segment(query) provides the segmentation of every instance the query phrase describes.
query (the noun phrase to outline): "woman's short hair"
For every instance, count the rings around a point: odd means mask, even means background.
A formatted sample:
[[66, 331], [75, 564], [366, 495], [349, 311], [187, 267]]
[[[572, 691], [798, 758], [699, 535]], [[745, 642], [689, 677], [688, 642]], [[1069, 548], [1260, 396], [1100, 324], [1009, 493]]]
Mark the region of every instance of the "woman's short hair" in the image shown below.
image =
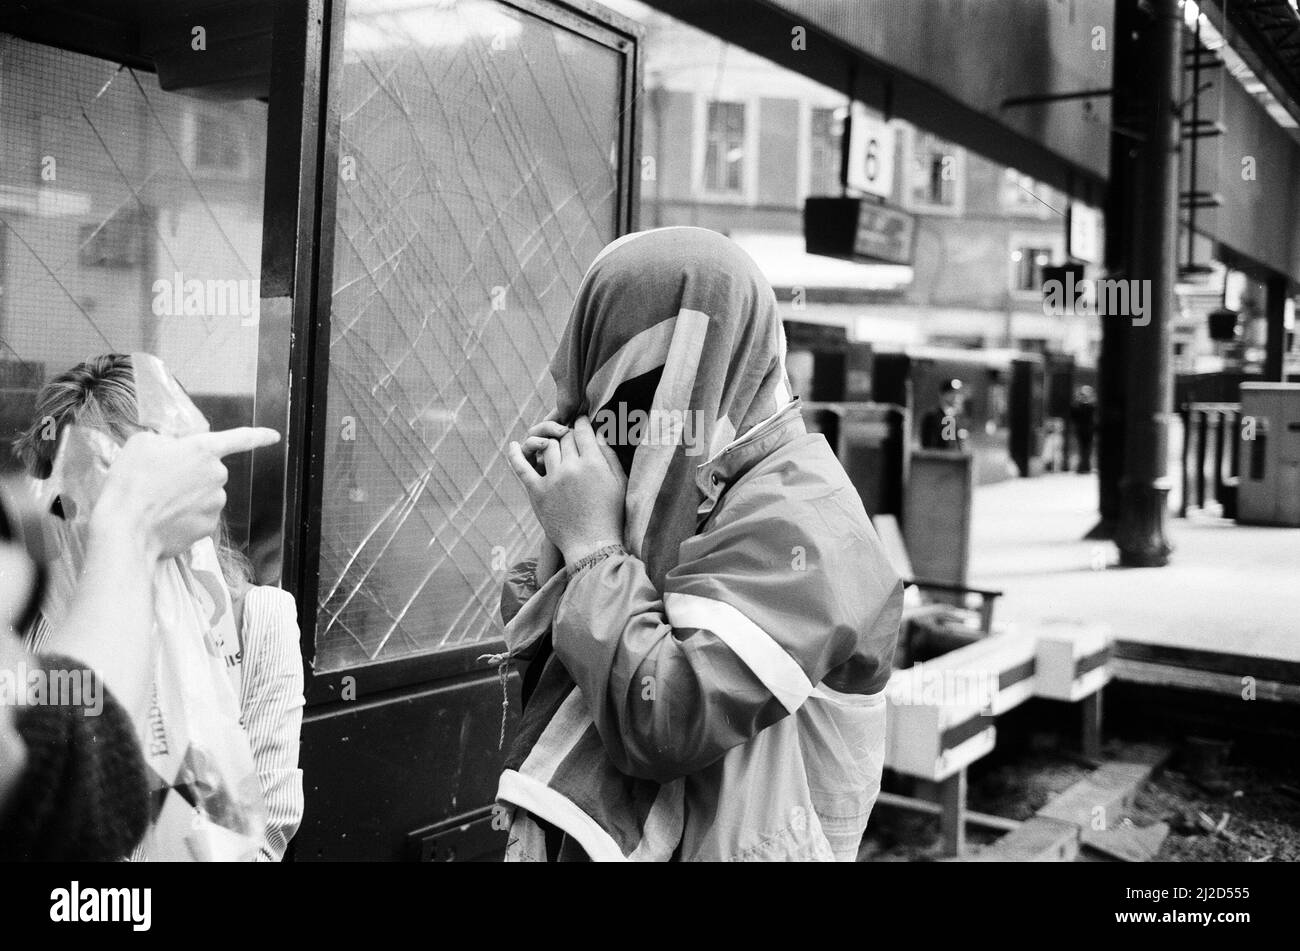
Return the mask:
[[106, 432], [123, 442], [139, 430], [138, 413], [133, 366], [129, 355], [109, 353], [84, 361], [48, 381], [37, 394], [34, 417], [30, 426], [14, 444], [14, 451], [31, 476], [42, 479], [49, 478], [60, 437], [68, 425], [80, 425]]
[[[91, 358], [52, 378], [38, 391], [33, 422], [14, 444], [14, 452], [31, 475], [40, 479], [49, 478], [62, 432], [70, 425], [83, 426], [107, 433], [123, 443], [141, 430], [133, 365], [130, 355], [111, 353]], [[223, 517], [214, 540], [226, 581], [233, 589], [251, 581], [253, 573], [247, 557], [232, 543]]]

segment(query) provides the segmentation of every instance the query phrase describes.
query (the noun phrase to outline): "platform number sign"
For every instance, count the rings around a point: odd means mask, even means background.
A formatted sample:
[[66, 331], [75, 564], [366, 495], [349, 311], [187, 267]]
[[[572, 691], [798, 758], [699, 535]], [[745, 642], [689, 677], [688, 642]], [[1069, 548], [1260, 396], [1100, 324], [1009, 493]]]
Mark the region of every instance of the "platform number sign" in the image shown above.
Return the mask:
[[872, 114], [861, 103], [854, 103], [850, 114], [847, 183], [850, 189], [888, 199], [893, 189], [895, 145], [895, 129], [888, 122]]

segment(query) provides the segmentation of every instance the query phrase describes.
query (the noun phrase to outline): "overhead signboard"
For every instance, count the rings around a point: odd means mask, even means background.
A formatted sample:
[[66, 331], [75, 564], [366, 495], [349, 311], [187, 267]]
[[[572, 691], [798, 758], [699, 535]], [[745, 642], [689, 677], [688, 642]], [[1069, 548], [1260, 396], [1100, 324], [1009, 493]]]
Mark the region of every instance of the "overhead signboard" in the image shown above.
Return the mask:
[[850, 110], [847, 180], [848, 188], [887, 199], [892, 195], [894, 177], [895, 129], [886, 121], [869, 113], [863, 105], [855, 102]]
[[804, 232], [807, 252], [863, 262], [912, 265], [914, 251], [915, 219], [911, 214], [868, 198], [840, 197], [810, 197], [805, 201], [804, 218]]
[[1069, 204], [1067, 237], [1068, 243], [1067, 254], [1070, 258], [1092, 264], [1101, 264], [1104, 252], [1103, 241], [1103, 217], [1099, 210], [1077, 201], [1073, 201]]

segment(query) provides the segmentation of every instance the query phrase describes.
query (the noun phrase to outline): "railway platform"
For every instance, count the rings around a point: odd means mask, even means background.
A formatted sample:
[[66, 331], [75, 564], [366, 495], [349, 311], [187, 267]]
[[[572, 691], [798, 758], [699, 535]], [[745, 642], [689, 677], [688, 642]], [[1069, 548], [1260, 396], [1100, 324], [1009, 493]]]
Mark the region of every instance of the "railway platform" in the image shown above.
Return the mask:
[[1115, 639], [1115, 673], [1118, 679], [1226, 693], [1255, 690], [1261, 698], [1300, 703], [1300, 529], [1247, 526], [1214, 517], [1169, 518], [1169, 533], [1175, 549], [1170, 565], [1160, 568], [1121, 568], [1114, 544], [1083, 539], [1096, 520], [1097, 483], [1093, 476], [1064, 473], [981, 486], [974, 491], [970, 583], [1005, 590], [996, 610], [1000, 624], [1034, 627], [1059, 620], [1109, 624]]

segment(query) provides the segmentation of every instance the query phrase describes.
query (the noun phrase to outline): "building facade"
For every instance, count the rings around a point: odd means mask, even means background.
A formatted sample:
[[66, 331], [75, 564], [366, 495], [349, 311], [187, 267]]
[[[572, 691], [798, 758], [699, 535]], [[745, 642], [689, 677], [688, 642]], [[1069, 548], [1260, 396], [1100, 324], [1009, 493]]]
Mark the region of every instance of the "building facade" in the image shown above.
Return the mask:
[[892, 154], [882, 159], [893, 172], [888, 202], [916, 216], [915, 241], [911, 266], [845, 262], [803, 253], [802, 208], [807, 197], [840, 194], [841, 138], [847, 107], [845, 95], [633, 0], [615, 0], [610, 4], [646, 26], [646, 108], [643, 128], [642, 221], [645, 226], [691, 224], [726, 232], [749, 250], [770, 277], [787, 318], [844, 325], [853, 337], [887, 349], [919, 344], [967, 348], [1000, 347], [1069, 354], [1085, 364], [1094, 358], [1099, 332], [1094, 318], [1046, 316], [1042, 304], [1043, 267], [1067, 263], [1067, 195], [943, 139], [940, 135], [899, 119], [890, 120]]

